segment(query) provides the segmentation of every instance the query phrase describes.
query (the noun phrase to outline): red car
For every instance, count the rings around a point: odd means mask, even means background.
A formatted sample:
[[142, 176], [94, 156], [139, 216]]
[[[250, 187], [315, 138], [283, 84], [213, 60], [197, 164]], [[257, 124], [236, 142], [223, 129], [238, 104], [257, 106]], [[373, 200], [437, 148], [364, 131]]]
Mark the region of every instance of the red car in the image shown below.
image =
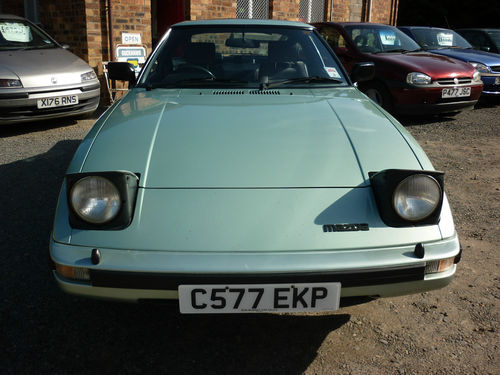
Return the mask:
[[402, 114], [438, 114], [454, 112], [472, 108], [478, 100], [482, 90], [480, 75], [472, 65], [455, 59], [422, 51], [418, 44], [395, 27], [380, 24], [366, 23], [317, 23], [316, 27], [340, 59], [349, 74], [355, 62], [374, 61], [376, 71], [374, 80], [359, 83], [359, 88], [369, 97], [390, 112]]

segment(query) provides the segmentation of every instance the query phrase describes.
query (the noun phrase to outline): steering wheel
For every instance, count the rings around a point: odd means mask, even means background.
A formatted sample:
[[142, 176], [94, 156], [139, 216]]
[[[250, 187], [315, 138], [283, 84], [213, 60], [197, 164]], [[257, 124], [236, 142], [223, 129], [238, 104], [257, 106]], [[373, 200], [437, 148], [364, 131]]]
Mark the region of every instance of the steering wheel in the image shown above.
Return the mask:
[[216, 79], [216, 76], [208, 69], [204, 67], [199, 65], [193, 64], [187, 63], [189, 64], [184, 64], [179, 67], [176, 71], [176, 72], [189, 71], [200, 71], [205, 73], [209, 75], [211, 78]]

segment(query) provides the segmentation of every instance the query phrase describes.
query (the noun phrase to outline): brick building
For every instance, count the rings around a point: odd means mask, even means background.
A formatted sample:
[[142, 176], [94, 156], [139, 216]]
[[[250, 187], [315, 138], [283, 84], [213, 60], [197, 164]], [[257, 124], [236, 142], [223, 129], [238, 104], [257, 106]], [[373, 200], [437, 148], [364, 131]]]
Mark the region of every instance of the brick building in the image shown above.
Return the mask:
[[40, 25], [59, 42], [70, 46], [70, 50], [88, 62], [102, 78], [102, 62], [116, 60], [116, 46], [122, 42], [122, 33], [139, 34], [149, 53], [154, 45], [168, 28], [174, 23], [185, 20], [224, 18], [255, 18], [288, 20], [309, 22], [326, 21], [368, 21], [395, 25], [399, 0], [69, 0], [0, 0], [0, 12], [23, 16]]

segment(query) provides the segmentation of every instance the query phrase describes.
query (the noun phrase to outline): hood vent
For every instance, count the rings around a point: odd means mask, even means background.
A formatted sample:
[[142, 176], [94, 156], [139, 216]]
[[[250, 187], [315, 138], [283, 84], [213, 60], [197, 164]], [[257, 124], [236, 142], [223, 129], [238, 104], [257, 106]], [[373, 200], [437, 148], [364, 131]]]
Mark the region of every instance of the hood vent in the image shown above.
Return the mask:
[[242, 90], [215, 90], [214, 92], [213, 90], [213, 95], [243, 95], [246, 93]]
[[248, 94], [253, 95], [280, 95], [280, 91], [278, 90], [252, 90], [248, 92], [250, 93]]
[[[211, 93], [214, 95], [245, 95], [246, 92], [242, 90], [216, 90]], [[280, 91], [278, 90], [251, 90], [247, 92], [250, 95], [280, 95]]]

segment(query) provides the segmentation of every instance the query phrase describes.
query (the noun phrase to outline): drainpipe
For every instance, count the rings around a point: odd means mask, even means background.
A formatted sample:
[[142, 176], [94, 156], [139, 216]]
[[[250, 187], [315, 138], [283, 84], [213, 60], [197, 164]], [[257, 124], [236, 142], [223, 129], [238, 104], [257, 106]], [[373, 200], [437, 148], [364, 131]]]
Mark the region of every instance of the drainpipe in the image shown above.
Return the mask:
[[108, 23], [108, 55], [109, 61], [113, 61], [114, 57], [113, 44], [113, 36], [112, 21], [111, 0], [106, 0], [107, 13]]
[[369, 2], [368, 13], [367, 22], [371, 22], [372, 8], [372, 6], [373, 0], [368, 0]]
[[329, 21], [332, 22], [333, 18], [333, 0], [330, 0], [330, 17]]

